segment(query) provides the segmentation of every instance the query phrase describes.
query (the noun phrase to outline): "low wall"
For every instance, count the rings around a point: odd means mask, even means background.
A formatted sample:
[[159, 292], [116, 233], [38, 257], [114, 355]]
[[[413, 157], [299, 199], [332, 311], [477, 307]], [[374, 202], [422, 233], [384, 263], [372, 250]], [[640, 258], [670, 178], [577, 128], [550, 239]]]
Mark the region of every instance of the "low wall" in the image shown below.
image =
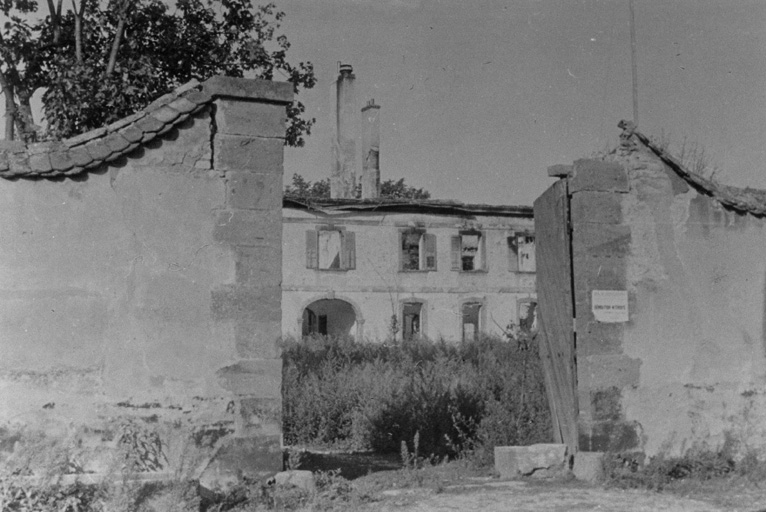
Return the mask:
[[11, 179], [0, 179], [0, 343], [0, 464], [3, 470], [20, 474], [134, 472], [146, 476], [166, 474], [220, 477], [239, 471], [257, 476], [281, 470], [281, 361], [277, 343], [280, 334], [281, 226], [280, 218], [285, 109], [293, 94], [290, 85], [239, 79], [216, 78], [200, 85], [190, 84], [122, 122], [55, 145], [4, 146], [0, 166]]

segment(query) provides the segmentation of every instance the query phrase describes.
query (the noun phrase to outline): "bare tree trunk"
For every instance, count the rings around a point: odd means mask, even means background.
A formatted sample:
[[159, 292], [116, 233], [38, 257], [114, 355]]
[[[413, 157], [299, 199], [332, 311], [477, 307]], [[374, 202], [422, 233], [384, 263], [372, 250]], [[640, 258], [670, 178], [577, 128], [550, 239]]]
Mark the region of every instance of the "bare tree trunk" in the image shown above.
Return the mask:
[[105, 74], [108, 75], [112, 74], [116, 65], [117, 55], [124, 32], [130, 8], [132, 2], [129, 0], [122, 0], [119, 9], [119, 19], [117, 29], [114, 37], [109, 59]]
[[23, 89], [17, 89], [18, 105], [15, 116], [17, 133], [20, 139], [26, 142], [35, 142], [37, 139], [39, 127], [34, 124], [31, 106], [31, 93]]
[[47, 2], [51, 18], [51, 22], [53, 27], [53, 44], [57, 46], [60, 42], [61, 34], [61, 16], [62, 6], [63, 0], [58, 0], [56, 7], [54, 8], [53, 0], [47, 0]]

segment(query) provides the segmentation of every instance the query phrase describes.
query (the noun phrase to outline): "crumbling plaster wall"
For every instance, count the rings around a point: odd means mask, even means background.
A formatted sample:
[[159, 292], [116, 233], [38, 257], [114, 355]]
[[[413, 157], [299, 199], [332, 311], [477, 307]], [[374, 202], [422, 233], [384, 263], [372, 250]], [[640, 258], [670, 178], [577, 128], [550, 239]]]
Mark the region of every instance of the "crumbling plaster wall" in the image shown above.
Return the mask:
[[[739, 442], [739, 448], [766, 451], [766, 339], [765, 335], [766, 229], [763, 218], [723, 209], [715, 199], [695, 190], [646, 149], [627, 144], [603, 161], [587, 160], [576, 162], [569, 177], [576, 314], [580, 450], [640, 450], [651, 456], [659, 453], [677, 455], [694, 448], [717, 449], [729, 438]], [[629, 321], [613, 323], [595, 321], [590, 295], [593, 290], [628, 290]]]
[[[134, 448], [126, 431], [152, 441], [132, 469], [146, 473], [190, 472], [190, 476], [215, 478], [243, 471], [255, 476], [281, 470], [281, 361], [277, 343], [280, 333], [281, 234], [280, 217], [285, 106], [293, 97], [289, 85], [238, 79], [217, 78], [203, 84], [202, 91], [213, 98], [207, 108], [126, 156], [76, 178], [0, 180], [0, 324], [0, 463], [9, 471], [25, 466], [34, 473], [52, 470], [50, 464], [66, 464], [64, 472], [104, 474], [114, 469], [115, 453]], [[28, 458], [42, 447], [48, 456]]]

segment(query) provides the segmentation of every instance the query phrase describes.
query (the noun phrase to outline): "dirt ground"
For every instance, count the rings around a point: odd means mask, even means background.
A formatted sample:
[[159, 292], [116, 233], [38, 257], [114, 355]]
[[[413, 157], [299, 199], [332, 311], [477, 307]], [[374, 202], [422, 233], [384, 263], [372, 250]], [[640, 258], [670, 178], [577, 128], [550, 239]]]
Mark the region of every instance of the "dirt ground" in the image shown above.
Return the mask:
[[731, 493], [727, 496], [704, 493], [695, 497], [685, 497], [670, 493], [646, 491], [609, 489], [578, 483], [519, 481], [488, 481], [446, 487], [439, 492], [425, 489], [414, 489], [384, 492], [384, 501], [371, 505], [370, 509], [382, 512], [432, 512], [449, 511], [472, 512], [567, 512], [590, 511], [639, 512], [669, 511], [678, 512], [747, 512], [766, 511], [766, 492], [756, 492], [746, 491], [741, 494]]

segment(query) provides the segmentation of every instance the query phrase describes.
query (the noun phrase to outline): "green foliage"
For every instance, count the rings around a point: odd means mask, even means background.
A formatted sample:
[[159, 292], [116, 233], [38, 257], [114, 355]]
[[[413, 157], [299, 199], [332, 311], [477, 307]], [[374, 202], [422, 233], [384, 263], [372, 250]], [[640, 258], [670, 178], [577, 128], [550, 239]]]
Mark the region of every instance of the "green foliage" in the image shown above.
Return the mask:
[[405, 446], [414, 457], [452, 457], [471, 452], [479, 454], [483, 462], [490, 462], [494, 444], [529, 444], [549, 441], [551, 429], [539, 358], [536, 350], [520, 350], [520, 345], [495, 338], [488, 338], [456, 345], [419, 340], [400, 344], [358, 343], [352, 340], [317, 337], [286, 343], [283, 354], [283, 429], [286, 443], [397, 453], [405, 443], [418, 439], [418, 446]]
[[[286, 186], [284, 192], [285, 196], [306, 199], [329, 199], [331, 194], [330, 189], [330, 180], [327, 178], [313, 182], [307, 180], [295, 172], [292, 179], [292, 184]], [[406, 184], [403, 177], [397, 181], [389, 179], [381, 182], [380, 197], [391, 199], [412, 200], [425, 200], [431, 197], [429, 192], [422, 188], [416, 188]], [[361, 196], [361, 186], [357, 185], [357, 198]]]
[[[156, 98], [193, 79], [204, 80], [218, 74], [237, 77], [246, 76], [271, 80], [277, 75], [292, 83], [295, 91], [313, 87], [315, 80], [312, 63], [291, 64], [286, 57], [290, 44], [285, 36], [276, 33], [285, 15], [271, 3], [255, 7], [251, 0], [177, 0], [175, 10], [160, 0], [111, 0], [105, 3], [94, 0], [81, 0], [66, 11], [56, 10], [39, 22], [29, 23], [20, 16], [36, 9], [36, 3], [4, 0], [3, 13], [11, 18], [0, 38], [0, 83], [7, 97], [15, 98], [19, 107], [28, 108], [31, 94], [44, 87], [43, 103], [49, 138], [65, 138], [110, 123], [142, 109]], [[315, 120], [302, 117], [306, 108], [297, 100], [288, 109], [287, 145], [302, 146]], [[15, 116], [22, 138], [30, 139], [38, 136], [27, 120]], [[6, 109], [14, 107], [6, 102]]]

